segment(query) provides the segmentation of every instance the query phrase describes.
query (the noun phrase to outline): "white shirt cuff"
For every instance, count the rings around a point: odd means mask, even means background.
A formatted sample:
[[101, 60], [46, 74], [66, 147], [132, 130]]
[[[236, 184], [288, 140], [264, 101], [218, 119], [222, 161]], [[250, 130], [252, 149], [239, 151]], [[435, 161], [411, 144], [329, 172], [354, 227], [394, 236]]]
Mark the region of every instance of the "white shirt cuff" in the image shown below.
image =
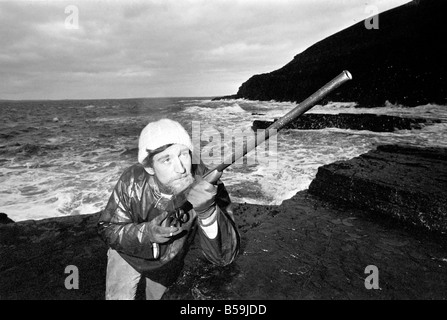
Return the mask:
[[[207, 218], [200, 221], [199, 224], [202, 229], [206, 235], [209, 239], [213, 239], [216, 238], [218, 231], [217, 214], [218, 210], [216, 207], [216, 209], [213, 214], [212, 214], [208, 217]], [[212, 222], [214, 220], [216, 220], [211, 225], [207, 225]], [[201, 224], [205, 225], [207, 226], [201, 226], [203, 225]]]

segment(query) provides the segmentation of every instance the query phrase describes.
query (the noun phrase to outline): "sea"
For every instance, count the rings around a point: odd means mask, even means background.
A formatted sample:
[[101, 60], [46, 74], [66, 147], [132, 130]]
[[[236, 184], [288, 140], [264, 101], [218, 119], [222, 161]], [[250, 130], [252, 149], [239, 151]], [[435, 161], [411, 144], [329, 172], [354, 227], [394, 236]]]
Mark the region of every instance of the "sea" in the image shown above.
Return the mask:
[[[291, 102], [255, 101], [241, 99], [212, 101], [209, 97], [180, 98], [152, 98], [100, 100], [0, 101], [0, 212], [6, 213], [13, 221], [36, 220], [53, 217], [95, 213], [104, 208], [118, 179], [125, 168], [137, 162], [138, 135], [147, 123], [162, 118], [169, 118], [179, 121], [192, 135], [193, 125], [199, 123], [201, 128], [224, 134], [225, 130], [248, 132], [254, 120], [274, 120], [285, 114], [297, 105]], [[363, 108], [353, 103], [331, 102], [325, 105], [315, 105], [308, 113], [336, 114], [341, 113], [365, 113], [441, 120], [441, 122], [416, 129], [381, 133], [364, 130], [351, 130], [332, 128], [317, 130], [282, 130], [263, 147], [262, 151], [276, 161], [240, 161], [225, 170], [221, 179], [227, 187], [233, 202], [272, 205], [278, 205], [298, 192], [308, 188], [320, 166], [338, 161], [351, 159], [377, 147], [382, 144], [404, 144], [416, 146], [447, 147], [447, 106], [430, 104], [410, 108], [389, 103], [377, 108]]]

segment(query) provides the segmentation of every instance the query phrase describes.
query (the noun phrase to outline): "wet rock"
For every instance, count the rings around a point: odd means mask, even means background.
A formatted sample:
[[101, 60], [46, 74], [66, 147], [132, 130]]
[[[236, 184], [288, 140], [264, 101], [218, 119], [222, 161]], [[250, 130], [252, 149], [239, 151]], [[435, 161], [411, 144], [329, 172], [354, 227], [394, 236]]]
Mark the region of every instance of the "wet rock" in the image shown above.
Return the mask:
[[[233, 263], [224, 267], [216, 267], [205, 261], [197, 244], [193, 245], [185, 261], [185, 268], [179, 278], [164, 296], [164, 300], [192, 299], [196, 300], [289, 299], [447, 299], [447, 245], [425, 234], [414, 234], [385, 221], [377, 220], [365, 211], [340, 209], [303, 191], [286, 201], [280, 206], [266, 206], [243, 204], [235, 204], [235, 217], [241, 233], [241, 252]], [[21, 222], [0, 226], [0, 299], [55, 299], [100, 300], [104, 298], [107, 248], [96, 234], [96, 222], [99, 214], [94, 214]], [[364, 283], [366, 278], [365, 269], [369, 265], [376, 265], [382, 275], [379, 281], [380, 290], [367, 290]], [[65, 281], [69, 274], [66, 270], [67, 266], [75, 266], [79, 272], [79, 289], [66, 289]], [[259, 223], [251, 224], [255, 220]]]
[[[185, 267], [180, 277], [164, 296], [164, 300], [187, 299], [219, 299], [232, 300], [265, 299], [447, 299], [447, 245], [445, 237], [426, 230], [442, 229], [444, 225], [441, 218], [437, 220], [431, 218], [445, 211], [446, 150], [413, 148], [397, 146], [385, 146], [357, 158], [322, 167], [312, 188], [315, 195], [303, 190], [279, 206], [268, 206], [245, 204], [234, 204], [235, 219], [241, 233], [241, 252], [233, 263], [224, 267], [216, 267], [205, 261], [197, 243], [194, 243], [185, 261]], [[24, 221], [0, 226], [0, 299], [48, 299], [99, 300], [104, 299], [107, 256], [107, 247], [97, 234], [96, 224], [100, 213]], [[389, 213], [418, 218], [411, 210], [416, 209], [433, 228], [415, 229], [403, 228], [392, 219], [384, 219], [382, 215], [372, 214], [373, 210], [380, 209], [380, 203]], [[366, 270], [367, 266], [376, 266], [379, 271], [379, 290], [365, 288]], [[66, 289], [65, 282], [74, 266], [79, 272], [79, 289]], [[357, 200], [367, 202], [364, 206], [351, 205]], [[411, 190], [413, 199], [404, 196]], [[389, 201], [399, 199], [390, 206], [384, 199]], [[352, 175], [342, 174], [349, 171]]]
[[[184, 273], [165, 295], [164, 299], [223, 299], [228, 300], [253, 299], [267, 300], [326, 299], [445, 299], [447, 286], [447, 263], [441, 261], [447, 254], [447, 246], [445, 242], [434, 240], [427, 234], [418, 234], [402, 229], [386, 220], [380, 220], [370, 216], [369, 212], [336, 207], [304, 191], [296, 194], [292, 199], [284, 201], [281, 206], [262, 209], [263, 213], [259, 225], [252, 227], [247, 226], [241, 233], [242, 241], [242, 251], [234, 263], [225, 267], [214, 267], [204, 261], [197, 249], [193, 249], [186, 262]], [[365, 286], [365, 268], [370, 265], [376, 266], [383, 277], [379, 277], [379, 290], [368, 290]], [[243, 217], [250, 218], [257, 214], [259, 208], [251, 205], [236, 206], [236, 222]], [[337, 219], [341, 223], [331, 223]], [[272, 209], [277, 212], [271, 215]]]
[[348, 161], [336, 162], [319, 168], [316, 177], [310, 185], [309, 192], [331, 202], [348, 204], [354, 207], [368, 210], [377, 213], [394, 217], [400, 221], [441, 233], [447, 233], [447, 174], [447, 149], [441, 148], [428, 148], [394, 145], [385, 145]]
[[[300, 129], [305, 130], [329, 128], [334, 128], [358, 130], [367, 130], [377, 132], [392, 132], [396, 130], [403, 130], [420, 129], [424, 126], [442, 122], [439, 120], [435, 120], [419, 118], [404, 118], [393, 116], [369, 114], [353, 114], [342, 113], [338, 114], [304, 114], [284, 127], [283, 129]], [[266, 129], [275, 121], [267, 121], [255, 120], [251, 128], [255, 131], [259, 129]]]
[[[20, 221], [12, 224], [0, 225], [0, 300], [5, 299], [104, 299], [106, 256], [107, 248], [96, 232], [96, 224], [99, 214], [82, 215], [36, 220]], [[65, 285], [65, 279], [70, 275], [64, 272], [68, 266], [75, 266], [79, 272], [79, 290], [67, 289]]]

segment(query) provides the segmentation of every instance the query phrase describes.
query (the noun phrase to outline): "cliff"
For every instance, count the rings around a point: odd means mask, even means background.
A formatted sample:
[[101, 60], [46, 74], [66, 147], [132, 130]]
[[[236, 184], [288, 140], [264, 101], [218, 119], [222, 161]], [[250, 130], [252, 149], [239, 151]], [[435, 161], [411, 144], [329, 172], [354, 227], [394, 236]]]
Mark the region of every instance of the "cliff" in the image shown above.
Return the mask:
[[447, 100], [447, 48], [444, 44], [447, 34], [447, 29], [444, 24], [444, 17], [447, 7], [447, 2], [440, 0], [422, 0], [412, 2], [382, 13], [378, 14], [378, 29], [367, 29], [364, 20], [325, 39], [298, 54], [287, 65], [270, 73], [255, 75], [240, 86], [237, 94], [223, 98], [244, 98], [252, 100], [268, 100], [301, 102], [343, 70], [349, 70], [353, 76], [353, 80], [343, 86], [327, 97], [323, 102], [334, 101], [356, 102], [363, 107], [374, 107], [381, 106], [387, 101], [408, 106], [412, 106], [430, 103], [445, 104]]
[[[234, 263], [225, 267], [215, 267], [205, 262], [195, 243], [187, 257], [183, 274], [164, 296], [164, 300], [189, 299], [265, 299], [447, 299], [447, 243], [445, 238], [447, 229], [447, 204], [445, 192], [447, 185], [446, 149], [428, 149], [400, 146], [384, 146], [359, 157], [321, 167], [309, 190], [300, 192], [279, 206], [266, 206], [243, 204], [235, 204], [235, 218], [240, 230], [242, 245], [240, 254]], [[104, 298], [107, 248], [96, 234], [96, 223], [99, 213], [12, 223], [0, 225], [0, 299], [54, 299], [99, 300]], [[367, 266], [375, 266], [379, 270], [378, 289], [365, 288]], [[79, 289], [67, 289], [64, 284], [71, 272], [66, 272], [67, 266], [76, 266], [79, 272]]]

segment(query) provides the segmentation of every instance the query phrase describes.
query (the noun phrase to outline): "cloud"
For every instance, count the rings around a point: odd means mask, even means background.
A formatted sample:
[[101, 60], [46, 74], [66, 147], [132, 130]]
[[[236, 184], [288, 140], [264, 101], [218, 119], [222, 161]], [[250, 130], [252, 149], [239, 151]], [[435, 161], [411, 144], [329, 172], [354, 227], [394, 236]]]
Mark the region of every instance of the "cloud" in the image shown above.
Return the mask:
[[[381, 12], [408, 1], [366, 1], [302, 0], [216, 0], [98, 1], [25, 1], [0, 1], [0, 68], [5, 82], [0, 89], [0, 99], [25, 99], [106, 98], [156, 96], [210, 96], [236, 93], [238, 87], [252, 75], [278, 69], [288, 62], [297, 54], [316, 42], [367, 17], [366, 6], [375, 3]], [[74, 5], [78, 10], [79, 29], [67, 29], [69, 14], [65, 11], [68, 5]]]

